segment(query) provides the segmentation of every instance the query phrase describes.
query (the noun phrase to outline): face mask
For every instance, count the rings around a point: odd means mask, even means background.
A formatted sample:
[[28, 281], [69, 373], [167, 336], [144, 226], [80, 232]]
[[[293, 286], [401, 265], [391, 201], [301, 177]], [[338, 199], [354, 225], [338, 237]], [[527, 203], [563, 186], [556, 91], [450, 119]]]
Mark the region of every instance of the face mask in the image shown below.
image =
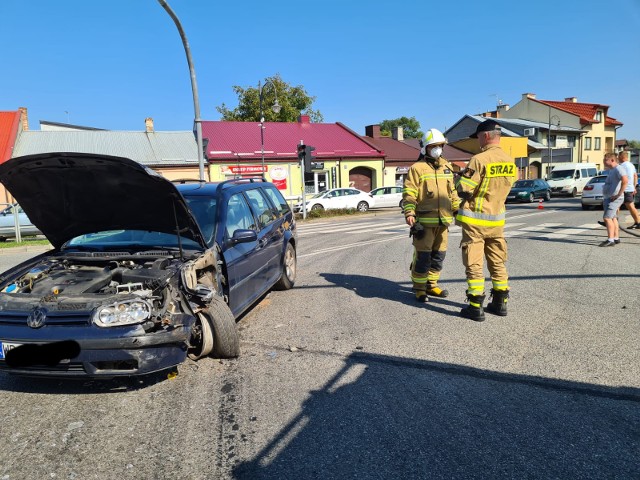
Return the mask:
[[428, 152], [430, 154], [428, 155], [435, 159], [438, 159], [441, 155], [443, 150], [441, 146], [431, 148]]

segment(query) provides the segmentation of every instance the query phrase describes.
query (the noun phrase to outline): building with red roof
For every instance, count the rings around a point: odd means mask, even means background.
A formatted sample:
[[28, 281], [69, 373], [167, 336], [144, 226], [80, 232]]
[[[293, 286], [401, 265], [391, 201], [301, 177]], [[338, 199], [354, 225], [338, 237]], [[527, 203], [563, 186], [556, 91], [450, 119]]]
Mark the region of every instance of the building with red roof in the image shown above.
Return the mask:
[[[500, 109], [498, 118], [513, 119], [521, 119], [547, 123], [552, 126], [559, 126], [573, 128], [582, 131], [576, 139], [577, 158], [572, 161], [601, 163], [605, 153], [615, 152], [616, 130], [624, 124], [609, 115], [609, 106], [604, 104], [578, 102], [577, 97], [567, 97], [562, 101], [537, 99], [534, 93], [524, 93], [520, 101], [512, 107], [504, 106]], [[544, 142], [550, 141], [551, 148], [555, 148], [557, 142], [562, 139], [552, 134], [548, 141], [545, 137]]]
[[[341, 123], [311, 123], [308, 115], [301, 115], [297, 122], [263, 122], [202, 121], [202, 129], [206, 156], [209, 163], [211, 181], [223, 180], [243, 176], [263, 176], [276, 184], [285, 196], [299, 196], [302, 192], [302, 179], [304, 175], [304, 192], [313, 193], [332, 188], [351, 186], [366, 191], [385, 185], [383, 175], [385, 152], [381, 149], [363, 139], [353, 131]], [[310, 173], [303, 174], [297, 154], [297, 147], [300, 143], [315, 147], [314, 155], [322, 167]]]

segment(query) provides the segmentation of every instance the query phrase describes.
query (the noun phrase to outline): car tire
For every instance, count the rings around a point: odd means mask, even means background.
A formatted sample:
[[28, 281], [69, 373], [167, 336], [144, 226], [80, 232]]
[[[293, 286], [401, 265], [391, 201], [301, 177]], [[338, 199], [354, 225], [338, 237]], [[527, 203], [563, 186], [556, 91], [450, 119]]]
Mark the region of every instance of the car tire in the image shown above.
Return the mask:
[[535, 198], [533, 193], [530, 193], [528, 198], [528, 202], [531, 203], [533, 203]]
[[577, 188], [574, 187], [574, 188], [571, 193], [571, 197], [575, 198], [576, 196], [577, 198]]
[[360, 201], [357, 206], [357, 210], [361, 212], [367, 212], [369, 209], [369, 204], [365, 201]]
[[295, 248], [292, 243], [288, 243], [285, 250], [283, 264], [282, 273], [280, 278], [273, 288], [276, 290], [286, 290], [290, 289], [294, 286], [297, 268], [297, 257]]
[[213, 327], [213, 348], [211, 353], [214, 358], [234, 358], [239, 356], [240, 352], [240, 347], [239, 336], [236, 321], [230, 309], [222, 297], [218, 296], [214, 296], [208, 308], [201, 313], [207, 316]]
[[207, 317], [200, 312], [196, 317], [196, 322], [192, 328], [191, 335], [189, 342], [188, 355], [190, 359], [197, 360], [210, 354], [213, 349], [214, 339], [211, 325]]
[[314, 204], [311, 208], [310, 210], [313, 211], [320, 211], [324, 210], [324, 207], [320, 204]]
[[551, 200], [551, 195], [550, 191], [547, 190], [545, 194], [544, 201], [548, 202], [549, 201]]

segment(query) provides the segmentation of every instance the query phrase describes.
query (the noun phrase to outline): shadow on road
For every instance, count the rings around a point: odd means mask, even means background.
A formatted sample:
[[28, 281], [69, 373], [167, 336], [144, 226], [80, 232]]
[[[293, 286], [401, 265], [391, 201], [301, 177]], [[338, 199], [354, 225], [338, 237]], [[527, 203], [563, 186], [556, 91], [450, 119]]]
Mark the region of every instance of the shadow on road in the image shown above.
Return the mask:
[[507, 374], [442, 363], [363, 353], [355, 353], [346, 358], [344, 366], [321, 390], [311, 392], [302, 409], [254, 458], [234, 468], [234, 479], [258, 479], [449, 478], [640, 478], [638, 457], [640, 422], [640, 390], [635, 388], [614, 388], [531, 376]]

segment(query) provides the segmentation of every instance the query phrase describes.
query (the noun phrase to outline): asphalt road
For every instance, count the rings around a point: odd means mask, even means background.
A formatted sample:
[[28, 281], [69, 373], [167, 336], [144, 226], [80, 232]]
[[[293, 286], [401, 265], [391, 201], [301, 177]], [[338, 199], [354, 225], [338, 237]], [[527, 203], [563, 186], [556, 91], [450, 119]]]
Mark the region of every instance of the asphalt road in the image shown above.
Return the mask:
[[[0, 375], [0, 395], [4, 413], [0, 423], [0, 480], [30, 478], [296, 479], [317, 478], [640, 478], [640, 428], [640, 302], [638, 298], [640, 238], [625, 232], [619, 247], [597, 248], [605, 233], [596, 223], [602, 212], [580, 210], [579, 199], [553, 200], [540, 211], [535, 205], [509, 205], [509, 269], [512, 292], [508, 318], [489, 316], [483, 324], [462, 319], [456, 314], [464, 305], [465, 278], [459, 251], [459, 233], [452, 229], [442, 282], [452, 295], [423, 305], [414, 303], [407, 273], [412, 254], [408, 231], [396, 208], [356, 217], [306, 222], [300, 225], [297, 286], [289, 292], [272, 292], [239, 322], [243, 350], [240, 359], [222, 362], [212, 359], [182, 364], [173, 380], [162, 376], [119, 382], [36, 380]], [[2, 269], [33, 253], [0, 254]]]

